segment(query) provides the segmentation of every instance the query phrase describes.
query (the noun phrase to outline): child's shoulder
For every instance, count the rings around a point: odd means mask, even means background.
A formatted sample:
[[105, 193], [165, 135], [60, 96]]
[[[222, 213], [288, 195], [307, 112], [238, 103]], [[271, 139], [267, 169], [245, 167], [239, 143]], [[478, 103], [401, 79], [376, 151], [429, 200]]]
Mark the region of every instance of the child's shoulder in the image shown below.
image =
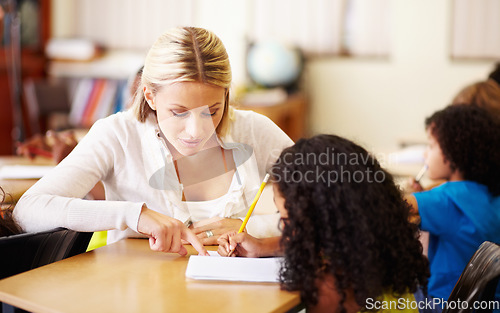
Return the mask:
[[427, 193], [447, 193], [451, 192], [480, 193], [488, 192], [488, 188], [484, 185], [473, 181], [463, 180], [461, 181], [449, 181], [442, 184], [431, 189], [424, 191], [416, 193], [416, 194]]
[[490, 202], [491, 196], [486, 186], [472, 181], [454, 181], [450, 182], [446, 182], [429, 190], [415, 193], [414, 194], [418, 204], [419, 211], [424, 207], [447, 206], [451, 205], [461, 207], [465, 206], [466, 207], [473, 205], [475, 203], [486, 203]]
[[494, 197], [489, 191], [487, 186], [471, 181], [454, 181], [444, 183], [441, 185], [430, 190], [415, 194], [420, 210], [420, 204], [426, 202], [444, 205], [452, 205], [464, 210], [472, 208], [477, 211], [481, 208], [489, 208], [496, 203], [500, 203], [500, 197]]
[[439, 188], [446, 192], [460, 193], [477, 194], [489, 193], [487, 186], [473, 181], [463, 180], [461, 181], [456, 181], [446, 182], [435, 188]]

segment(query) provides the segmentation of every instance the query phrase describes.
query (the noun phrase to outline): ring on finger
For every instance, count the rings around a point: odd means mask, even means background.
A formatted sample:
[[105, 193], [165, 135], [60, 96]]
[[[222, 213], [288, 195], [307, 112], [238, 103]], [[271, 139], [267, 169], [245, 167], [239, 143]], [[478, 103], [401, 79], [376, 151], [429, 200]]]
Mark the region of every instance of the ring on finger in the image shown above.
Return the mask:
[[215, 235], [213, 234], [212, 230], [208, 230], [206, 231], [205, 232], [207, 236], [207, 238], [209, 238]]

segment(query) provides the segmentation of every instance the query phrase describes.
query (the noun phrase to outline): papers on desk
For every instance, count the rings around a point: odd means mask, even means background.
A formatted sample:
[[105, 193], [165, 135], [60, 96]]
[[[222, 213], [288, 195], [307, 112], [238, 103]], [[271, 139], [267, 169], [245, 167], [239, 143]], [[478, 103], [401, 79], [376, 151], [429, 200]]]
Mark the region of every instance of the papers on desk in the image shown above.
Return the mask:
[[194, 279], [203, 280], [241, 281], [248, 282], [278, 282], [279, 272], [283, 258], [255, 258], [233, 257], [200, 256], [192, 255], [189, 260], [186, 271], [186, 277]]
[[414, 163], [423, 164], [425, 161], [424, 157], [424, 153], [426, 149], [426, 145], [414, 145], [402, 149], [398, 151], [389, 154], [389, 162], [392, 163], [403, 164]]
[[38, 179], [45, 175], [49, 171], [55, 167], [53, 166], [48, 166], [26, 165], [5, 165], [0, 168], [0, 179]]

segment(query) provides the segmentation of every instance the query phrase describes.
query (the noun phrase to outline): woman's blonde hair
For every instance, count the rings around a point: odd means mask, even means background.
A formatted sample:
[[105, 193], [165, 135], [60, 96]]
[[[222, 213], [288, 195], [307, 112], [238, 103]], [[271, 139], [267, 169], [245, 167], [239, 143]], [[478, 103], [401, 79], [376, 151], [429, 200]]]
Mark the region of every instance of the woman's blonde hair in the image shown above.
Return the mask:
[[146, 57], [141, 81], [134, 96], [132, 110], [139, 121], [143, 123], [150, 114], [157, 114], [149, 106], [144, 96], [143, 89], [146, 85], [155, 95], [163, 86], [178, 82], [199, 82], [225, 88], [226, 93], [222, 119], [216, 129], [218, 135], [223, 136], [227, 131], [232, 114], [232, 109], [229, 103], [229, 90], [232, 78], [230, 63], [226, 50], [221, 40], [212, 32], [202, 28], [192, 27], [178, 27], [169, 30], [159, 37], [150, 49]]
[[498, 83], [492, 79], [488, 79], [488, 80], [475, 83], [465, 87], [456, 95], [452, 102], [453, 105], [460, 104], [464, 104], [475, 105], [483, 108], [498, 117], [500, 117], [500, 85], [496, 84]]

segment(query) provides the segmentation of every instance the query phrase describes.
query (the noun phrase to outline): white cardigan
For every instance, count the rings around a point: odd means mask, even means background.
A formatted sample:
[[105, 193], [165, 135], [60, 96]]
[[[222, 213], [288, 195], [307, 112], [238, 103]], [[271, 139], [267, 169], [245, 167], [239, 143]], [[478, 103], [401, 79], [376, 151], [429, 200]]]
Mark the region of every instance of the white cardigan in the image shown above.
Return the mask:
[[[74, 150], [58, 165], [41, 179], [25, 193], [15, 207], [14, 217], [24, 230], [30, 232], [46, 230], [57, 227], [64, 227], [79, 231], [97, 231], [108, 230], [108, 243], [127, 237], [138, 237], [137, 226], [142, 205], [185, 222], [190, 218], [189, 210], [181, 200], [182, 188], [178, 181], [170, 152], [160, 137], [158, 125], [153, 114], [143, 123], [138, 121], [130, 111], [115, 114], [96, 122]], [[283, 149], [293, 144], [292, 140], [267, 117], [250, 111], [235, 110], [234, 119], [230, 125], [229, 134], [222, 138], [220, 144], [227, 149], [233, 149], [233, 155], [237, 169], [236, 173], [238, 184], [232, 184], [227, 196], [226, 206], [215, 208], [206, 218], [215, 216], [239, 218], [244, 216], [263, 178]], [[247, 225], [248, 232], [257, 237], [262, 237], [280, 234], [277, 229], [279, 214], [252, 216]], [[82, 200], [98, 181], [104, 182], [106, 201]]]

